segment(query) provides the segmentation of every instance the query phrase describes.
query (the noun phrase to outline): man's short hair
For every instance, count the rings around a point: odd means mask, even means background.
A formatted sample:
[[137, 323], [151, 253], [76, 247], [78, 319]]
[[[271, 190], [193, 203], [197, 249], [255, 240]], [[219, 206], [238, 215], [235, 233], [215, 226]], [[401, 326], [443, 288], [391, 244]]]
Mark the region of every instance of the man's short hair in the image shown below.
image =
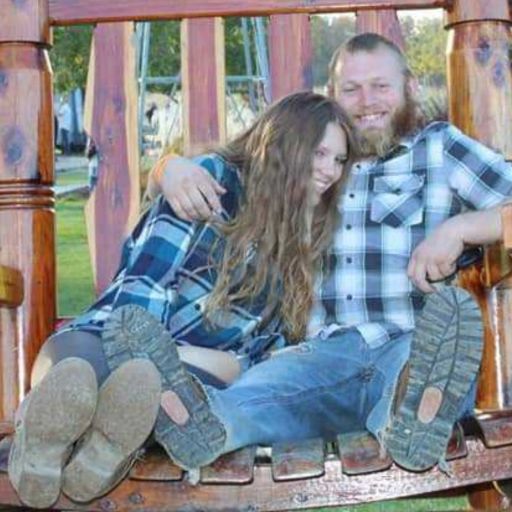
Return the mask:
[[399, 47], [390, 40], [376, 33], [367, 32], [355, 36], [351, 38], [336, 49], [333, 54], [329, 66], [329, 76], [328, 83], [329, 89], [334, 90], [336, 66], [342, 54], [354, 54], [360, 52], [366, 52], [370, 53], [381, 47], [387, 48], [396, 55], [401, 66], [405, 77], [408, 78], [414, 76], [409, 67], [405, 56]]

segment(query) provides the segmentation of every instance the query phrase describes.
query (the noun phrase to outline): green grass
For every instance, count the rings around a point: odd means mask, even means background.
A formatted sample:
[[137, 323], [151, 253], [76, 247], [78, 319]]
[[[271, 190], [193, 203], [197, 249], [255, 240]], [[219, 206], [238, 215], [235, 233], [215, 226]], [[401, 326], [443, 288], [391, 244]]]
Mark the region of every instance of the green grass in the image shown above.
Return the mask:
[[92, 273], [88, 249], [83, 208], [85, 200], [64, 199], [57, 202], [57, 267], [58, 289], [58, 313], [60, 317], [75, 315], [91, 303], [94, 297]]
[[80, 168], [57, 173], [56, 181], [56, 185], [62, 186], [67, 185], [79, 185], [86, 184], [88, 180], [86, 168]]
[[[71, 316], [77, 314], [90, 304], [94, 297], [91, 268], [87, 243], [83, 208], [86, 201], [68, 198], [57, 201], [57, 227], [58, 299], [59, 316]], [[399, 500], [340, 508], [314, 509], [318, 511], [359, 512], [432, 512], [468, 510], [469, 506], [466, 497], [456, 498], [432, 498]], [[72, 173], [79, 176], [78, 172], [71, 171], [59, 177], [59, 185], [62, 178], [69, 179], [73, 177]], [[395, 485], [401, 485], [399, 481]]]

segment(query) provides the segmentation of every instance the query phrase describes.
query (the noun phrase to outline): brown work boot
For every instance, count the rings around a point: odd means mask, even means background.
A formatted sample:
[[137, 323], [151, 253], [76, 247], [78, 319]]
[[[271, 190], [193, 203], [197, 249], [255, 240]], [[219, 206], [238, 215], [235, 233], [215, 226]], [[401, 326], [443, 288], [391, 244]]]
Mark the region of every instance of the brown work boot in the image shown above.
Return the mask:
[[443, 470], [446, 450], [455, 422], [460, 419], [461, 407], [479, 371], [483, 348], [483, 328], [480, 310], [476, 302], [467, 291], [454, 287], [445, 287], [436, 293], [429, 296], [416, 326], [412, 342], [407, 377], [402, 380], [406, 388], [396, 390], [404, 396], [399, 399], [390, 423], [383, 435], [384, 446], [395, 462], [406, 469], [420, 472], [440, 463]]
[[9, 457], [8, 470], [10, 481], [24, 504], [33, 508], [49, 508], [57, 501], [61, 487], [62, 469], [75, 442], [89, 427], [95, 411], [97, 400], [97, 383], [94, 370], [85, 360], [77, 358], [67, 358], [56, 364], [26, 398], [17, 426]]
[[145, 354], [155, 363], [162, 377], [162, 399], [155, 426], [155, 440], [162, 445], [173, 461], [185, 470], [195, 469], [209, 464], [222, 454], [227, 434], [222, 423], [211, 410], [204, 390], [201, 385], [185, 368], [179, 357], [177, 347], [171, 335], [158, 320], [141, 307], [134, 305], [127, 305], [117, 309], [110, 316], [105, 325], [103, 336], [104, 343], [118, 346], [124, 344], [129, 347], [133, 354]]
[[125, 477], [135, 460], [139, 450], [150, 434], [154, 426], [159, 406], [161, 390], [160, 374], [152, 362], [146, 359], [133, 359], [123, 364], [109, 376], [100, 389], [96, 411], [90, 427], [74, 452], [69, 463], [64, 469], [62, 491], [71, 499], [78, 502], [87, 502], [107, 493]]

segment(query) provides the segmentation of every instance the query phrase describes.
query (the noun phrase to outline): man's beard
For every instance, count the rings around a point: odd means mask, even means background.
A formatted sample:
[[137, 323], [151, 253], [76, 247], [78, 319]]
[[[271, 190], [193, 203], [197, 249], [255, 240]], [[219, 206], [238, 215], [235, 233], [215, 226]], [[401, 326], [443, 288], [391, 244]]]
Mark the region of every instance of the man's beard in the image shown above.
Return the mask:
[[396, 111], [393, 116], [389, 125], [383, 129], [371, 128], [364, 130], [360, 130], [356, 129], [356, 134], [358, 138], [360, 147], [360, 155], [363, 157], [384, 157], [389, 151], [389, 150], [397, 145], [403, 137], [417, 130], [421, 124], [421, 117], [417, 103], [413, 99], [410, 94], [406, 91], [404, 102], [403, 106]]

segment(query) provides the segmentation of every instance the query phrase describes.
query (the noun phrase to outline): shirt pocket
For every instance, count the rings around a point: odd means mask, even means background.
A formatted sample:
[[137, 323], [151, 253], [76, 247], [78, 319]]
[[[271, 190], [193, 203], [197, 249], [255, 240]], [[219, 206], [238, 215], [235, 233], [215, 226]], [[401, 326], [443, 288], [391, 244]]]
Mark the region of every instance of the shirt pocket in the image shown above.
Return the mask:
[[424, 176], [413, 174], [398, 174], [394, 175], [375, 177], [373, 189], [374, 195], [371, 204], [371, 208], [370, 217], [372, 221], [385, 224], [395, 228], [415, 225], [422, 223], [424, 210], [423, 199], [423, 187], [425, 179]]

